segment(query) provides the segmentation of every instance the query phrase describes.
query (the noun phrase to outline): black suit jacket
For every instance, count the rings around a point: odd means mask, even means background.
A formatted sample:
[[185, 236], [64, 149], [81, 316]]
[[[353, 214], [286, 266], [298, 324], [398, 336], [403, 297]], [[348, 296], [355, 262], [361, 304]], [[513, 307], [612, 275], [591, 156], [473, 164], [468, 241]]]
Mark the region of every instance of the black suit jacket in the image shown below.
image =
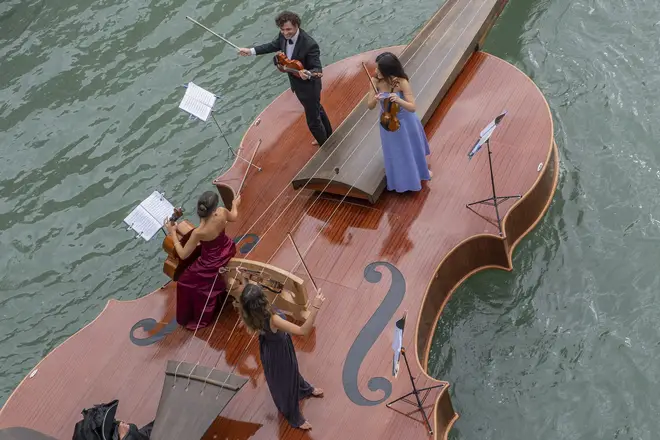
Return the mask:
[[[291, 58], [293, 60], [300, 60], [304, 68], [312, 72], [322, 72], [322, 66], [320, 58], [320, 50], [316, 41], [308, 34], [300, 28], [298, 37]], [[301, 79], [292, 74], [288, 74], [291, 88], [295, 93], [306, 94], [317, 92], [320, 93], [321, 85], [321, 79], [313, 77], [308, 80]], [[273, 53], [280, 51], [286, 53], [286, 40], [281, 32], [272, 42], [256, 46], [254, 48], [257, 55]]]

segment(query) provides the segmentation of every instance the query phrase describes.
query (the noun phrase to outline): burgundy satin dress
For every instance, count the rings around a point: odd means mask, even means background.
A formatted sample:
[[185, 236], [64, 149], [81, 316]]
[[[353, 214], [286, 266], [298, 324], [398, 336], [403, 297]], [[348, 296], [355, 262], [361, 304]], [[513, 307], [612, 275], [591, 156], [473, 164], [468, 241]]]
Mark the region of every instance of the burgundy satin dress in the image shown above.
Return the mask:
[[226, 266], [236, 253], [236, 244], [223, 232], [213, 240], [200, 242], [201, 254], [199, 258], [184, 271], [177, 282], [177, 292], [176, 319], [179, 324], [191, 330], [195, 330], [199, 321], [199, 328], [203, 328], [211, 324], [227, 293], [225, 280], [222, 274], [218, 275], [218, 270], [222, 267]]

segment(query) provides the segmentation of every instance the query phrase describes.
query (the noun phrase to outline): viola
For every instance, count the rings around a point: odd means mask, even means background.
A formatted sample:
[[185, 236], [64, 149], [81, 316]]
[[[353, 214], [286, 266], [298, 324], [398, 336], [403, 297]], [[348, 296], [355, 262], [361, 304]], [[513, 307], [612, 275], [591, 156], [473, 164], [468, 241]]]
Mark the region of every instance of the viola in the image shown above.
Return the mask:
[[[400, 122], [397, 115], [400, 111], [400, 105], [397, 103], [392, 101], [388, 98], [383, 111], [380, 116], [380, 125], [386, 130], [392, 132], [397, 131], [400, 127]], [[371, 84], [375, 94], [378, 96], [379, 92], [372, 80], [372, 78], [367, 69], [366, 65], [362, 63], [363, 68], [367, 75]], [[395, 85], [393, 85], [391, 91], [393, 92]]]
[[[162, 246], [167, 255], [167, 257], [163, 265], [163, 271], [172, 281], [177, 281], [180, 276], [201, 254], [201, 250], [199, 246], [185, 259], [180, 258], [174, 246], [174, 241], [170, 235], [167, 235], [163, 241]], [[177, 224], [177, 236], [181, 245], [185, 246], [195, 228], [193, 224], [187, 220], [184, 220]], [[178, 219], [182, 217], [183, 213], [183, 209], [179, 208], [175, 208], [173, 214], [169, 220], [171, 224], [175, 224]]]
[[319, 78], [323, 76], [322, 72], [311, 72], [305, 69], [302, 63], [298, 60], [292, 60], [288, 58], [284, 52], [278, 52], [275, 56], [273, 61], [279, 71], [283, 72], [290, 73], [299, 78], [300, 78], [300, 72], [305, 72], [315, 78]]

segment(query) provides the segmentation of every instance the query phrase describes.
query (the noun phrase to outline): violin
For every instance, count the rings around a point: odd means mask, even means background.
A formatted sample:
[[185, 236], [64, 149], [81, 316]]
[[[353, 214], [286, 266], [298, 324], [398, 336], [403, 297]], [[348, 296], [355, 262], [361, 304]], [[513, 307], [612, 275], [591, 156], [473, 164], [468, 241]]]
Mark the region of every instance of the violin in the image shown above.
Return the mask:
[[[400, 127], [400, 122], [397, 115], [400, 111], [400, 105], [397, 103], [387, 99], [387, 103], [384, 105], [384, 109], [380, 116], [380, 124], [384, 129], [388, 131], [393, 132], [397, 131]], [[363, 61], [362, 65], [369, 78], [369, 81], [372, 86], [376, 96], [380, 95], [378, 90], [371, 80], [371, 77]], [[391, 91], [393, 92], [395, 85], [393, 85]]]
[[[201, 254], [201, 248], [198, 246], [191, 254], [188, 258], [184, 259], [180, 258], [174, 246], [174, 241], [170, 235], [167, 235], [163, 241], [162, 246], [167, 255], [167, 257], [163, 265], [163, 271], [172, 281], [177, 281], [180, 276]], [[193, 224], [187, 220], [184, 220], [177, 225], [177, 235], [182, 246], [185, 246], [195, 228]], [[175, 224], [178, 219], [182, 217], [183, 213], [183, 208], [175, 208], [173, 214], [169, 219], [170, 224]]]
[[273, 60], [276, 67], [282, 72], [290, 73], [299, 78], [300, 78], [300, 72], [305, 72], [312, 77], [317, 78], [322, 77], [322, 72], [311, 72], [305, 69], [301, 62], [298, 60], [291, 60], [287, 57], [285, 53], [280, 51], [275, 56]]
[[284, 287], [284, 284], [278, 281], [266, 276], [260, 271], [252, 270], [244, 268], [236, 269], [236, 272], [246, 279], [253, 282], [270, 291], [276, 294], [281, 293]]

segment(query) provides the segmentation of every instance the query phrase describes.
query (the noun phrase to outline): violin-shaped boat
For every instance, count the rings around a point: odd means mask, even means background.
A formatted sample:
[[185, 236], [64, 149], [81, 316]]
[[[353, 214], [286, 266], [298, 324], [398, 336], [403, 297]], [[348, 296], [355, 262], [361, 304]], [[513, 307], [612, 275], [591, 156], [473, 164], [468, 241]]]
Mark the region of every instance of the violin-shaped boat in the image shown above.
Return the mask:
[[[450, 383], [430, 377], [427, 372], [430, 341], [442, 310], [456, 287], [474, 272], [491, 268], [513, 270], [511, 256], [516, 245], [541, 219], [552, 199], [558, 178], [558, 159], [550, 110], [541, 92], [526, 75], [508, 63], [478, 49], [504, 5], [503, 0], [448, 0], [408, 46], [397, 46], [362, 53], [324, 67], [322, 104], [337, 128], [323, 148], [313, 146], [302, 109], [288, 89], [260, 114], [242, 138], [239, 153], [261, 167], [260, 172], [241, 160], [213, 181], [227, 206], [241, 187], [241, 217], [227, 231], [237, 244], [238, 254], [227, 269], [230, 279], [239, 267], [248, 273], [292, 320], [305, 320], [314, 280], [327, 297], [310, 337], [294, 337], [300, 368], [307, 380], [325, 390], [324, 398], [303, 401], [301, 410], [314, 429], [304, 432], [290, 427], [274, 406], [260, 365], [258, 341], [237, 324], [238, 316], [232, 305], [225, 305], [214, 326], [193, 332], [175, 324], [175, 281], [136, 301], [110, 301], [98, 317], [51, 352], [27, 374], [0, 411], [0, 439], [9, 439], [18, 429], [69, 440], [82, 409], [118, 399], [117, 418], [141, 426], [155, 420], [152, 439], [245, 439], [388, 440], [430, 438], [445, 439], [459, 415], [450, 400]], [[429, 163], [435, 175], [419, 192], [399, 194], [382, 191], [383, 172], [378, 133], [378, 111], [367, 112], [364, 99], [370, 86], [361, 63], [373, 71], [375, 56], [386, 49], [400, 55], [406, 65], [431, 148]], [[408, 311], [402, 343], [416, 388], [435, 387], [422, 403], [430, 419], [427, 427], [422, 414], [405, 401], [387, 404], [414, 390], [405, 366], [393, 377], [393, 337], [396, 323]], [[520, 194], [522, 198], [500, 204], [501, 236], [492, 206], [465, 207], [471, 202], [491, 195], [493, 181], [502, 194]], [[504, 111], [508, 113], [492, 134], [488, 150], [467, 158], [483, 127]], [[176, 431], [178, 424], [191, 430]]]

